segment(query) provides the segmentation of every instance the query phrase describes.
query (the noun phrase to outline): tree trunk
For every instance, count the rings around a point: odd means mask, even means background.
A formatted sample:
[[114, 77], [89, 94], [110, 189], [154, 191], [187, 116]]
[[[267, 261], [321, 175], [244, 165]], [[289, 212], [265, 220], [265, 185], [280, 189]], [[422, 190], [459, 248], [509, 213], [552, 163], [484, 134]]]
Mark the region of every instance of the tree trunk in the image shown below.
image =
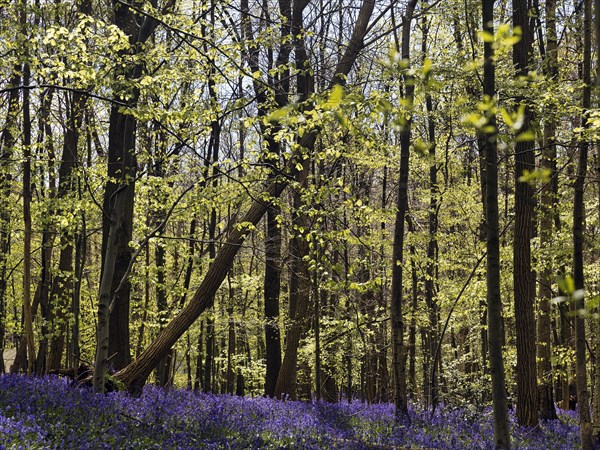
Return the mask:
[[[585, 319], [579, 315], [579, 311], [585, 309], [584, 294], [584, 265], [583, 254], [585, 209], [584, 204], [584, 190], [587, 171], [589, 142], [587, 136], [582, 136], [579, 145], [579, 153], [577, 171], [574, 186], [573, 227], [573, 277], [575, 288], [574, 299], [576, 315], [574, 319], [575, 325], [576, 369], [577, 403], [579, 415], [581, 442], [583, 450], [591, 450], [593, 446], [592, 429], [587, 380], [586, 341]], [[582, 94], [582, 114], [581, 125], [584, 129], [588, 128], [588, 116], [591, 105], [591, 27], [592, 15], [591, 0], [584, 0], [584, 47], [582, 79], [584, 85]]]
[[[594, 442], [600, 442], [600, 351], [600, 336], [596, 336], [595, 345], [595, 361], [594, 384], [593, 407], [592, 417], [593, 419], [593, 428], [592, 433]], [[598, 203], [598, 208], [597, 212], [598, 218], [598, 225], [600, 225], [600, 145], [596, 142], [596, 154], [595, 158], [596, 172], [596, 183], [598, 196], [596, 200]], [[594, 35], [596, 43], [600, 42], [600, 0], [594, 0], [593, 4], [594, 8]], [[600, 64], [600, 52], [596, 52], [596, 65], [597, 69], [594, 83], [596, 91], [600, 91]]]
[[[203, 368], [204, 372], [203, 383], [203, 392], [213, 392], [214, 353], [215, 351], [214, 320], [208, 316], [206, 319], [206, 342], [205, 344], [206, 348], [204, 364]], [[214, 301], [214, 294], [213, 296], [213, 303]]]
[[[294, 235], [290, 244], [290, 283], [289, 292], [290, 312], [289, 316], [290, 324], [286, 334], [284, 356], [278, 376], [275, 391], [275, 397], [279, 398], [283, 395], [288, 395], [292, 400], [296, 400], [297, 364], [297, 358], [299, 345], [302, 334], [308, 330], [309, 324], [309, 307], [310, 287], [308, 270], [304, 256], [308, 256], [308, 248], [306, 237], [300, 230], [307, 229], [306, 215], [299, 213], [301, 204], [300, 191], [294, 193], [294, 211], [293, 222]], [[303, 161], [305, 169], [299, 176], [302, 190], [306, 188], [306, 178], [308, 171], [308, 159]]]
[[[484, 147], [486, 168], [485, 172], [486, 182], [486, 197], [485, 208], [487, 236], [486, 246], [487, 252], [487, 271], [486, 276], [490, 370], [492, 382], [492, 393], [494, 424], [494, 448], [510, 449], [509, 425], [506, 400], [505, 374], [502, 353], [502, 307], [500, 287], [500, 258], [499, 235], [498, 192], [498, 171], [496, 119], [494, 113], [488, 114], [487, 125], [491, 129], [491, 133], [486, 134]], [[485, 101], [494, 102], [495, 98], [495, 80], [494, 49], [491, 42], [484, 41], [484, 64], [483, 95]], [[494, 35], [493, 19], [494, 0], [482, 0], [483, 31]]]
[[[438, 167], [436, 160], [436, 146], [435, 123], [433, 115], [433, 101], [430, 92], [426, 92], [425, 98], [427, 117], [427, 129], [430, 161], [429, 176], [430, 201], [428, 215], [428, 228], [429, 238], [428, 242], [425, 284], [425, 298], [429, 311], [429, 354], [432, 359], [431, 372], [429, 378], [428, 401], [434, 411], [438, 404], [439, 386], [439, 377], [436, 370], [439, 357], [441, 362], [441, 357], [436, 350], [439, 339], [439, 326], [438, 321], [439, 307], [437, 302], [435, 289], [438, 263], [438, 245], [437, 241], [438, 219], [438, 197], [440, 193], [437, 179]], [[426, 60], [429, 26], [426, 16], [423, 16], [422, 23], [422, 49], [423, 59]], [[424, 7], [428, 5], [426, 1]]]
[[[73, 266], [74, 234], [71, 229], [62, 230], [60, 240], [61, 247], [58, 270], [54, 278], [50, 298], [53, 336], [50, 341], [50, 345], [47, 366], [47, 370], [53, 370], [61, 368], [61, 360], [63, 352], [68, 322], [66, 311], [70, 309], [73, 296], [73, 283], [74, 279]], [[76, 193], [77, 189], [76, 177], [73, 173], [79, 156], [78, 148], [79, 130], [83, 121], [86, 99], [85, 95], [75, 91], [71, 96], [71, 106], [67, 120], [67, 128], [64, 140], [62, 159], [59, 171], [59, 181], [57, 193], [57, 198], [63, 201]], [[61, 214], [62, 210], [56, 213]]]
[[[534, 198], [532, 185], [519, 180], [526, 170], [532, 172], [535, 168], [533, 141], [522, 141], [515, 144], [515, 218], [513, 248], [514, 254], [514, 262], [513, 269], [516, 333], [517, 361], [516, 371], [517, 389], [517, 417], [519, 425], [532, 428], [538, 425], [537, 377], [536, 364], [536, 336], [532, 332], [535, 328], [534, 304], [535, 300], [535, 287], [531, 264], [531, 250], [530, 245], [534, 229]], [[521, 40], [513, 46], [513, 60], [517, 77], [528, 76], [530, 57], [533, 47], [529, 13], [528, 0], [513, 0], [513, 27], [520, 27], [522, 31]], [[522, 132], [530, 129], [531, 111], [523, 97], [516, 100], [525, 106]]]
[[[24, 160], [23, 165], [23, 207], [24, 229], [23, 272], [23, 308], [26, 340], [28, 352], [27, 369], [29, 375], [34, 369], [35, 349], [33, 323], [31, 301], [31, 239], [32, 235], [31, 222], [31, 142], [30, 93], [28, 89], [23, 89], [23, 156]], [[21, 32], [24, 39], [27, 35], [27, 0], [22, 0], [21, 4], [22, 8], [20, 18]], [[30, 82], [30, 66], [25, 58], [22, 77], [24, 86], [29, 86]], [[28, 56], [26, 51], [25, 57]]]
[[13, 88], [8, 95], [8, 104], [5, 123], [0, 138], [0, 361], [1, 374], [5, 372], [3, 353], [5, 345], [6, 313], [6, 303], [8, 283], [7, 274], [10, 243], [10, 234], [11, 216], [10, 211], [11, 173], [11, 160], [13, 156], [16, 139], [14, 133], [19, 111], [19, 90], [15, 88], [20, 84], [20, 75], [21, 71], [19, 66], [14, 66], [9, 86]]
[[[541, 257], [542, 267], [539, 274], [539, 306], [537, 322], [538, 348], [538, 372], [540, 380], [539, 389], [539, 410], [540, 418], [544, 420], [553, 420], [557, 419], [553, 390], [551, 357], [552, 353], [551, 330], [551, 312], [552, 286], [554, 275], [552, 257], [548, 256], [545, 258]], [[546, 4], [546, 32], [547, 40], [545, 60], [545, 70], [548, 77], [554, 82], [558, 82], [556, 15], [556, 0], [548, 0]], [[551, 180], [542, 189], [541, 207], [540, 236], [541, 255], [548, 254], [552, 246], [553, 226], [553, 213], [556, 203]], [[555, 137], [556, 125], [553, 115], [554, 111], [548, 111], [548, 116], [544, 129], [544, 139], [542, 155], [542, 167], [548, 170], [552, 177], [556, 177], [556, 148]]]
[[[134, 181], [137, 171], [135, 153], [135, 139], [136, 121], [134, 117], [123, 114], [118, 106], [112, 106], [110, 115], [108, 157], [108, 172], [109, 180], [106, 185], [103, 208], [105, 212], [103, 216], [103, 255], [107, 255], [108, 239], [111, 225], [108, 213], [113, 197], [117, 193], [124, 212], [124, 223], [113, 231], [117, 233], [116, 240], [116, 253], [114, 262], [115, 266], [112, 270], [105, 265], [107, 261], [103, 260], [102, 273], [106, 270], [113, 272], [110, 297], [112, 297], [128, 267], [131, 259], [132, 251], [130, 245], [133, 227]], [[130, 350], [129, 315], [130, 284], [127, 280], [113, 303], [113, 308], [109, 315], [109, 331], [108, 352], [111, 356], [111, 365], [116, 369], [126, 366], [131, 359]]]
[[[406, 215], [408, 210], [408, 195], [409, 161], [411, 138], [411, 118], [408, 117], [401, 132], [401, 150], [399, 172], [400, 177], [398, 191], [392, 257], [391, 306], [392, 352], [395, 415], [397, 419], [409, 421], [406, 382], [406, 350], [404, 342], [403, 297], [403, 265], [404, 236]], [[409, 0], [402, 21], [402, 29], [401, 54], [404, 65], [405, 64], [403, 76], [404, 80], [404, 97], [411, 108], [414, 95], [414, 79], [410, 72], [410, 48], [411, 24], [417, 0]]]
[[104, 393], [105, 389], [105, 377], [108, 365], [109, 349], [109, 320], [111, 296], [111, 289], [117, 255], [117, 230], [120, 225], [119, 220], [120, 220], [119, 209], [120, 192], [118, 190], [113, 200], [115, 204], [110, 210], [111, 226], [110, 226], [104, 259], [104, 268], [102, 272], [102, 277], [99, 290], [98, 305], [97, 344], [93, 378], [93, 383], [94, 391], [98, 393]]
[[267, 212], [267, 234], [265, 242], [265, 266], [264, 289], [265, 331], [266, 372], [265, 379], [265, 395], [274, 397], [277, 378], [281, 365], [281, 346], [279, 324], [279, 300], [281, 273], [281, 232], [277, 220], [280, 210], [279, 206], [271, 206]]
[[[265, 272], [263, 288], [265, 321], [265, 354], [266, 358], [265, 395], [274, 396], [278, 375], [281, 365], [281, 344], [279, 324], [279, 302], [281, 278], [281, 246], [282, 242], [281, 231], [277, 219], [281, 212], [281, 208], [274, 204], [267, 210], [267, 218], [265, 244]], [[290, 0], [279, 0], [279, 11], [286, 20], [282, 25], [281, 34], [281, 42], [275, 66], [278, 74], [274, 77], [266, 76], [271, 82], [275, 95], [275, 103], [278, 108], [284, 107], [288, 102], [288, 94], [290, 82], [289, 69], [285, 68], [289, 61], [291, 46], [289, 41], [292, 21], [291, 4]], [[261, 126], [261, 132], [267, 145], [265, 150], [267, 160], [277, 168], [279, 165], [280, 145], [274, 138], [275, 133], [280, 130], [280, 126], [276, 125], [271, 127]], [[267, 95], [265, 91], [264, 85], [254, 79], [254, 89], [258, 104], [259, 116], [266, 117], [269, 112]], [[247, 39], [253, 40], [254, 36], [251, 25], [251, 19], [247, 0], [242, 0], [243, 22], [243, 29]], [[259, 46], [250, 50], [249, 64], [253, 73], [262, 73], [259, 63]]]
[[[166, 263], [166, 250], [163, 242], [159, 238], [155, 244], [156, 288], [156, 304], [158, 315], [159, 329], [162, 329], [167, 321], [169, 312], [167, 288]], [[160, 238], [164, 231], [165, 227], [166, 212], [164, 208], [169, 194], [159, 188], [154, 191], [154, 197], [150, 203], [155, 206], [151, 209], [150, 214], [153, 220], [152, 227], [159, 227], [156, 237]], [[166, 176], [165, 161], [167, 157], [166, 140], [166, 136], [158, 130], [154, 130], [157, 132], [155, 153], [152, 163], [152, 167], [148, 170], [149, 174], [164, 180]], [[161, 386], [165, 386], [169, 385], [171, 380], [170, 371], [173, 355], [171, 351], [167, 356], [160, 361], [155, 373], [157, 384]]]
[[[102, 271], [108, 270], [113, 272], [111, 292], [111, 302], [112, 306], [109, 316], [109, 353], [111, 357], [111, 366], [118, 370], [126, 366], [131, 362], [129, 323], [130, 293], [130, 282], [126, 279], [118, 293], [116, 291], [129, 267], [132, 255], [130, 243], [133, 229], [133, 210], [135, 190], [135, 178], [137, 174], [137, 163], [135, 153], [135, 145], [137, 122], [135, 117], [122, 111], [122, 106], [114, 105], [110, 109], [108, 147], [108, 179], [105, 190], [103, 208], [103, 256], [106, 252], [111, 225], [108, 212], [113, 197], [118, 190], [123, 210], [123, 221], [118, 228], [116, 237], [117, 252], [114, 268], [107, 268], [103, 260]], [[143, 51], [143, 45], [153, 33], [158, 22], [150, 16], [145, 16], [141, 22], [128, 5], [117, 0], [113, 0], [114, 16], [114, 23], [129, 37], [130, 53], [137, 54]], [[130, 81], [138, 79], [144, 70], [141, 62], [121, 69], [121, 76]], [[137, 104], [140, 92], [138, 87], [133, 87], [126, 102], [132, 107]], [[121, 93], [116, 92], [116, 99], [122, 102]]]
[[412, 398], [416, 398], [418, 390], [417, 388], [416, 367], [416, 345], [417, 323], [416, 319], [418, 307], [419, 285], [417, 269], [415, 261], [416, 255], [416, 250], [414, 244], [409, 247], [411, 258], [410, 256], [411, 276], [411, 298], [408, 346], [409, 371], [408, 384], [410, 389], [409, 391]]

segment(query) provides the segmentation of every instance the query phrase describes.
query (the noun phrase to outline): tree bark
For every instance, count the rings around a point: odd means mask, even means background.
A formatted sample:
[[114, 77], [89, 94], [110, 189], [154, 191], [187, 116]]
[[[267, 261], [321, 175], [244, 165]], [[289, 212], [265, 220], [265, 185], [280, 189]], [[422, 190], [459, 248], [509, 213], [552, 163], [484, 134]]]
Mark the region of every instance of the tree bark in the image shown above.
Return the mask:
[[[485, 210], [487, 235], [486, 245], [487, 253], [487, 266], [486, 279], [490, 370], [492, 382], [492, 400], [494, 420], [494, 448], [509, 449], [510, 445], [509, 425], [506, 400], [505, 374], [502, 353], [502, 307], [500, 287], [500, 257], [499, 234], [498, 187], [497, 131], [495, 113], [488, 113], [487, 125], [492, 131], [484, 135], [486, 194]], [[494, 49], [491, 42], [484, 41], [484, 65], [483, 94], [485, 101], [495, 102], [495, 78]], [[483, 31], [494, 34], [493, 20], [494, 0], [482, 0]]]
[[[552, 245], [553, 235], [553, 211], [556, 205], [556, 201], [551, 180], [542, 188], [540, 231], [541, 261], [542, 268], [539, 274], [539, 305], [537, 323], [538, 351], [538, 372], [540, 380], [539, 389], [539, 410], [540, 418], [544, 420], [553, 420], [558, 419], [554, 402], [551, 358], [552, 354], [551, 329], [551, 312], [552, 286], [554, 275], [552, 258], [549, 254]], [[545, 69], [546, 74], [552, 82], [558, 82], [556, 15], [556, 0], [548, 0], [546, 4], [546, 40]], [[552, 178], [556, 177], [556, 145], [555, 141], [556, 123], [553, 110], [547, 112], [547, 116], [544, 131], [544, 138], [542, 156], [542, 167], [548, 170]]]
[[94, 391], [98, 393], [104, 393], [105, 389], [105, 377], [108, 365], [109, 349], [109, 322], [111, 295], [111, 291], [117, 254], [117, 230], [120, 225], [120, 196], [121, 190], [114, 193], [113, 202], [113, 206], [106, 212], [110, 214], [111, 223], [104, 258], [104, 268], [99, 290], [98, 303], [97, 344], [93, 377], [93, 383]]
[[[118, 191], [124, 214], [123, 221], [116, 231], [117, 252], [114, 268], [107, 268], [103, 260], [102, 271], [107, 270], [112, 271], [114, 276], [111, 289], [112, 309], [109, 315], [109, 353], [111, 357], [111, 366], [116, 369], [124, 368], [131, 361], [129, 323], [130, 293], [130, 282], [126, 279], [118, 293], [116, 292], [124, 275], [128, 269], [132, 256], [131, 241], [133, 226], [133, 210], [135, 190], [135, 178], [137, 174], [137, 162], [135, 154], [135, 144], [137, 125], [137, 118], [122, 111], [122, 106], [114, 105], [110, 109], [108, 147], [108, 179], [105, 190], [103, 208], [103, 255], [106, 254], [111, 223], [108, 211], [114, 194]], [[143, 51], [143, 45], [153, 33], [158, 22], [150, 16], [138, 17], [129, 7], [118, 0], [113, 0], [114, 16], [114, 23], [129, 37], [130, 53], [139, 54]], [[142, 75], [143, 67], [140, 62], [122, 69], [121, 74], [125, 80], [134, 81]], [[138, 87], [133, 87], [129, 93], [128, 104], [133, 107], [137, 104], [140, 92]], [[122, 101], [122, 93], [118, 91], [115, 95], [117, 100]]]
[[[400, 136], [401, 144], [401, 150], [399, 170], [399, 182], [397, 199], [392, 258], [391, 307], [392, 353], [392, 364], [393, 368], [395, 417], [399, 420], [410, 421], [408, 410], [408, 402], [406, 384], [406, 350], [404, 342], [403, 295], [403, 257], [406, 215], [408, 210], [408, 194], [409, 162], [411, 138], [411, 118], [407, 117]], [[404, 84], [404, 97], [411, 108], [414, 96], [414, 78], [410, 73], [410, 48], [411, 24], [417, 0], [409, 0], [402, 21], [401, 58], [405, 65], [403, 74]]]
[[20, 84], [21, 79], [20, 75], [21, 71], [18, 65], [13, 68], [13, 72], [10, 81], [10, 87], [14, 88], [8, 96], [8, 104], [5, 122], [0, 138], [0, 361], [1, 374], [5, 372], [3, 353], [5, 345], [6, 311], [6, 297], [8, 285], [7, 274], [7, 268], [10, 245], [10, 227], [11, 223], [10, 202], [11, 183], [12, 179], [10, 172], [11, 160], [13, 156], [16, 139], [14, 132], [18, 117], [19, 109], [19, 90], [15, 88]]
[[[47, 370], [60, 369], [68, 322], [66, 313], [70, 308], [70, 304], [73, 297], [73, 284], [75, 275], [73, 269], [74, 236], [72, 230], [62, 230], [60, 241], [61, 247], [58, 270], [55, 276], [50, 294], [50, 301], [53, 335], [50, 341]], [[77, 189], [76, 177], [74, 172], [79, 156], [78, 148], [79, 130], [83, 121], [86, 100], [86, 96], [79, 92], [74, 92], [71, 96], [71, 105], [67, 122], [67, 129], [64, 139], [62, 159], [59, 171], [59, 180], [57, 194], [57, 198], [64, 200], [76, 193]], [[62, 211], [57, 211], [58, 215]]]
[[[600, 336], [597, 335], [595, 342], [595, 352], [596, 356], [595, 361], [593, 407], [592, 415], [593, 425], [592, 433], [594, 442], [600, 442], [600, 356]], [[597, 182], [596, 183], [598, 195], [597, 199], [598, 205], [597, 218], [598, 216], [598, 225], [600, 225], [600, 145], [596, 142], [596, 148], [595, 163], [596, 169], [595, 173]], [[595, 42], [600, 42], [600, 0], [593, 0], [594, 18], [594, 34]], [[596, 51], [596, 75], [594, 81], [594, 87], [597, 93], [600, 91], [600, 64], [600, 52]], [[596, 329], [600, 332], [599, 328]]]
[[[26, 88], [23, 92], [23, 156], [24, 160], [23, 165], [23, 207], [24, 229], [23, 272], [23, 310], [27, 348], [28, 350], [27, 371], [28, 375], [34, 370], [35, 348], [31, 300], [31, 239], [32, 235], [31, 222], [31, 129], [30, 106], [30, 92]], [[27, 0], [22, 0], [20, 18], [21, 32], [24, 39], [27, 35], [27, 13], [28, 9], [27, 4]], [[27, 86], [30, 84], [30, 68], [26, 58], [22, 74], [23, 84]], [[25, 57], [27, 57], [27, 51], [25, 51]]]
[[[428, 237], [425, 285], [425, 298], [429, 311], [429, 354], [432, 359], [431, 372], [429, 377], [428, 402], [434, 410], [437, 406], [439, 401], [439, 376], [437, 370], [438, 358], [441, 362], [441, 357], [436, 350], [439, 339], [439, 325], [438, 321], [439, 307], [437, 302], [435, 289], [436, 283], [438, 260], [438, 244], [437, 240], [438, 222], [438, 197], [440, 193], [437, 179], [438, 167], [436, 160], [436, 140], [433, 102], [431, 94], [428, 90], [425, 95], [427, 118], [427, 131], [430, 163], [429, 172], [429, 179], [430, 199], [428, 215]], [[426, 15], [422, 18], [422, 47], [423, 61], [427, 56], [427, 43], [429, 28]]]
[[[308, 256], [308, 245], [305, 234], [300, 230], [307, 230], [306, 216], [299, 212], [302, 204], [300, 192], [295, 191], [293, 204], [294, 210], [293, 225], [294, 233], [290, 245], [290, 304], [289, 325], [286, 335], [284, 356], [278, 376], [275, 391], [275, 397], [279, 398], [287, 394], [292, 400], [296, 400], [297, 364], [297, 358], [299, 345], [302, 334], [306, 332], [309, 326], [309, 317], [308, 319], [310, 290], [309, 279], [309, 274], [304, 256]], [[300, 189], [307, 189], [308, 159], [302, 162], [304, 169], [299, 175]]]
[[[587, 380], [586, 341], [585, 319], [578, 312], [585, 309], [584, 292], [584, 263], [583, 256], [585, 207], [584, 202], [584, 195], [585, 181], [587, 172], [589, 144], [587, 136], [582, 136], [578, 146], [579, 153], [577, 170], [574, 186], [573, 225], [573, 277], [575, 288], [574, 302], [576, 314], [575, 319], [576, 376], [577, 396], [577, 403], [579, 416], [582, 450], [590, 450], [594, 447]], [[591, 0], [584, 0], [584, 33], [582, 82], [583, 80], [581, 127], [588, 129], [588, 117], [591, 104], [591, 29], [592, 15]]]
[[[518, 180], [526, 170], [532, 172], [535, 168], [533, 141], [522, 141], [515, 144], [515, 218], [513, 248], [514, 256], [513, 274], [516, 330], [517, 364], [516, 370], [517, 390], [517, 402], [516, 406], [518, 423], [522, 426], [532, 428], [538, 425], [538, 417], [536, 351], [535, 325], [534, 303], [535, 299], [535, 287], [531, 264], [531, 249], [530, 245], [534, 230], [534, 198], [532, 185]], [[533, 49], [530, 22], [528, 0], [513, 0], [513, 28], [520, 27], [522, 34], [521, 40], [513, 46], [513, 60], [517, 77], [528, 77], [530, 58]], [[521, 97], [516, 100], [525, 105], [523, 131], [529, 130], [531, 118], [530, 108], [525, 98]]]

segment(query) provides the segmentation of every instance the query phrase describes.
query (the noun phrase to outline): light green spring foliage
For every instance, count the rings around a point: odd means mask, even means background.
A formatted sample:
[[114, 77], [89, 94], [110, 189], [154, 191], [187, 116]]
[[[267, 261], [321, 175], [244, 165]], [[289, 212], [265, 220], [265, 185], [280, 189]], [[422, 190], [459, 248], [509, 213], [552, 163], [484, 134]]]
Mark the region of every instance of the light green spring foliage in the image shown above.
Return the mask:
[[[254, 40], [245, 39], [239, 25], [239, 12], [218, 1], [211, 5], [185, 0], [166, 12], [141, 2], [138, 7], [161, 20], [154, 35], [139, 52], [134, 52], [127, 36], [111, 23], [112, 11], [95, 1], [91, 17], [75, 13], [74, 2], [45, 3], [29, 11], [27, 36], [17, 33], [18, 9], [6, 1], [0, 35], [3, 79], [8, 79], [14, 65], [23, 60], [26, 46], [32, 75], [32, 109], [40, 113], [45, 94], [52, 113], [46, 118], [51, 132], [34, 124], [36, 196], [33, 205], [34, 224], [57, 232], [80, 233], [85, 213], [88, 245], [82, 289], [82, 346], [86, 360], [93, 359], [95, 300], [101, 263], [100, 203], [106, 181], [106, 155], [110, 99], [118, 97], [121, 109], [137, 121], [137, 155], [138, 167], [132, 251], [137, 250], [160, 217], [178, 201], [162, 234], [151, 241], [132, 270], [132, 346], [136, 346], [141, 323], [146, 325], [142, 348], [160, 328], [155, 300], [158, 288], [168, 293], [165, 321], [177, 314], [183, 295], [192, 295], [210, 262], [207, 252], [207, 223], [214, 210], [217, 218], [217, 248], [228, 229], [261, 193], [271, 166], [285, 168], [294, 152], [302, 154], [294, 164], [297, 171], [310, 159], [309, 189], [301, 189], [302, 209], [310, 221], [309, 229], [293, 229], [290, 192], [276, 202], [283, 210], [278, 220], [283, 233], [283, 268], [280, 327], [288, 325], [289, 237], [301, 233], [310, 245], [306, 260], [311, 278], [330, 303], [321, 312], [321, 337], [325, 362], [340, 369], [334, 375], [340, 385], [344, 380], [342, 347], [360, 362], [385, 329], [391, 270], [391, 252], [401, 129], [412, 119], [412, 146], [409, 209], [414, 228], [407, 233], [404, 264], [407, 302], [412, 289], [419, 290], [417, 310], [407, 309], [407, 324], [414, 316], [417, 327], [428, 327], [429, 317], [422, 293], [427, 261], [430, 166], [438, 169], [439, 224], [435, 295], [443, 322], [473, 267], [483, 252], [481, 186], [477, 133], [487, 130], [489, 115], [496, 115], [501, 166], [499, 203], [502, 230], [509, 224], [513, 213], [511, 155], [515, 140], [540, 140], [546, 119], [558, 120], [559, 195], [558, 214], [564, 225], [549, 248], [539, 248], [539, 239], [534, 240], [534, 253], [553, 256], [556, 267], [570, 264], [570, 146], [580, 127], [574, 118], [580, 115], [573, 36], [567, 32], [559, 58], [560, 80], [548, 80], [539, 66], [517, 84], [512, 79], [511, 49], [520, 33], [502, 24], [494, 36], [478, 33], [478, 2], [452, 1], [431, 8], [428, 55], [421, 55], [419, 24], [415, 24], [411, 68], [399, 56], [386, 18], [374, 28], [386, 35], [365, 49], [343, 87], [324, 88], [332, 74], [326, 71], [338, 58], [336, 39], [321, 39], [318, 26], [302, 34], [310, 50], [311, 68], [317, 79], [317, 92], [303, 104], [292, 94], [287, 107], [275, 107], [272, 78], [292, 70], [292, 91], [299, 68], [291, 64], [269, 68], [266, 49], [294, 39], [280, 36], [282, 21], [275, 13], [267, 20], [258, 4], [250, 3]], [[264, 372], [261, 350], [264, 325], [262, 306], [264, 224], [259, 224], [246, 242], [209, 315], [214, 318], [217, 342], [225, 341], [231, 319], [251, 352], [238, 346], [233, 362], [245, 375], [250, 392], [259, 393]], [[449, 383], [456, 388], [466, 385], [476, 393], [482, 380], [464, 375], [466, 366], [484, 364], [480, 351], [481, 299], [485, 297], [485, 271], [480, 266], [449, 321], [459, 357], [447, 362]], [[80, 154], [73, 191], [59, 203], [53, 196], [51, 187], [61, 156], [66, 112], [74, 88], [91, 94], [80, 136]], [[18, 175], [11, 191], [13, 240], [10, 257], [10, 276], [15, 286], [8, 305], [8, 331], [19, 331], [21, 230]], [[501, 237], [503, 310], [508, 327], [513, 322], [511, 227]], [[481, 101], [482, 39], [495, 42], [498, 97]], [[191, 292], [185, 293], [182, 281], [190, 253], [188, 237], [191, 219], [198, 220]], [[180, 356], [188, 352], [196, 360], [199, 326], [195, 326], [177, 348]], [[306, 335], [300, 361], [308, 371], [314, 371], [314, 334]], [[217, 122], [221, 129], [218, 161], [207, 163], [211, 131]], [[297, 140], [316, 128], [321, 131], [313, 154], [302, 153]], [[409, 69], [414, 77], [416, 99], [409, 105], [403, 97], [402, 77]], [[522, 95], [536, 113], [532, 129], [523, 129], [523, 106], [511, 100]], [[599, 222], [598, 201], [590, 187], [587, 200], [589, 230]], [[281, 146], [281, 155], [266, 155], [264, 130], [275, 130], [274, 138]], [[539, 187], [550, 180], [546, 171], [534, 170], [519, 180]], [[258, 116], [253, 83], [266, 92], [266, 115]], [[250, 51], [261, 50], [260, 70], [253, 72], [247, 66]], [[600, 128], [600, 113], [590, 112], [590, 135], [595, 139]], [[156, 246], [166, 249], [165, 269], [155, 267]], [[142, 69], [138, 79], [126, 80], [123, 69], [137, 65]], [[588, 264], [585, 273], [592, 279], [598, 276], [598, 264]], [[7, 171], [18, 173], [20, 146]], [[428, 140], [428, 119], [436, 125], [435, 143]], [[226, 364], [226, 350], [220, 343], [216, 362]], [[455, 351], [448, 333], [441, 352]], [[430, 114], [425, 109], [425, 95], [430, 94], [434, 108]], [[591, 260], [600, 240], [589, 238]], [[561, 361], [573, 357], [567, 350], [554, 353]], [[418, 286], [410, 286], [412, 267], [416, 268]], [[134, 90], [141, 92], [136, 106], [129, 105]], [[166, 271], [165, 286], [159, 285], [158, 270]], [[36, 233], [34, 247], [38, 259], [41, 234]], [[355, 363], [352, 376], [359, 379], [360, 363]], [[343, 21], [352, 22], [348, 12], [341, 11]], [[455, 39], [457, 32], [463, 37], [462, 48]], [[514, 359], [509, 335], [509, 362]], [[40, 275], [39, 265], [34, 267], [36, 283]], [[155, 173], [159, 162], [165, 173]], [[599, 295], [590, 286], [590, 298]], [[309, 11], [307, 21], [319, 12]], [[292, 180], [291, 189], [301, 188]]]

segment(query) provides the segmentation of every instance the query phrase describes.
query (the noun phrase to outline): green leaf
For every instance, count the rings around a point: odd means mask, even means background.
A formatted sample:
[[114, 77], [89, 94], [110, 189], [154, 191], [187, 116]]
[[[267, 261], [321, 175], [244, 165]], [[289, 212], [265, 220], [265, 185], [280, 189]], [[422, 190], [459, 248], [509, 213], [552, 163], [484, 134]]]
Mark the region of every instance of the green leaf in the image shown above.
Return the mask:
[[493, 33], [486, 31], [481, 31], [480, 33], [482, 40], [486, 43], [493, 43], [495, 39]]
[[535, 139], [535, 133], [530, 129], [521, 133], [516, 136], [516, 142], [527, 142], [534, 141]]
[[280, 122], [289, 115], [289, 108], [285, 107], [276, 110], [270, 113], [268, 117], [268, 121], [271, 122]]
[[339, 107], [344, 96], [344, 91], [343, 87], [339, 85], [335, 85], [330, 92], [327, 100], [322, 107], [325, 109], [333, 109]]
[[573, 294], [575, 290], [575, 286], [573, 278], [569, 275], [567, 275], [563, 278], [559, 278], [557, 281], [560, 290], [564, 292], [569, 295]]

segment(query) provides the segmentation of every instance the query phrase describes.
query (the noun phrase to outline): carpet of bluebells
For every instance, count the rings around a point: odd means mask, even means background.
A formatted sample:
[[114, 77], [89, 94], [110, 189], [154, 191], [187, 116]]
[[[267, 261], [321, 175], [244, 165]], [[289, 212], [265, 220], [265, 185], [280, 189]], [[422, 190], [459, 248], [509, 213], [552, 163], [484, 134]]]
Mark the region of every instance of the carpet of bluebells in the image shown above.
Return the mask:
[[[0, 449], [201, 449], [327, 449], [331, 448], [356, 449], [491, 449], [492, 423], [491, 411], [466, 408], [436, 412], [432, 418], [427, 412], [411, 410], [412, 426], [397, 424], [393, 418], [393, 406], [386, 404], [365, 405], [359, 402], [332, 404], [317, 402], [276, 401], [265, 398], [247, 398], [197, 393], [187, 390], [166, 390], [148, 385], [140, 398], [132, 398], [123, 393], [96, 395], [87, 388], [74, 388], [68, 380], [56, 378], [34, 378], [8, 375], [0, 377]], [[512, 425], [513, 448], [521, 449], [575, 449], [580, 447], [576, 414], [561, 412], [561, 420], [546, 424], [535, 430], [524, 430]]]

